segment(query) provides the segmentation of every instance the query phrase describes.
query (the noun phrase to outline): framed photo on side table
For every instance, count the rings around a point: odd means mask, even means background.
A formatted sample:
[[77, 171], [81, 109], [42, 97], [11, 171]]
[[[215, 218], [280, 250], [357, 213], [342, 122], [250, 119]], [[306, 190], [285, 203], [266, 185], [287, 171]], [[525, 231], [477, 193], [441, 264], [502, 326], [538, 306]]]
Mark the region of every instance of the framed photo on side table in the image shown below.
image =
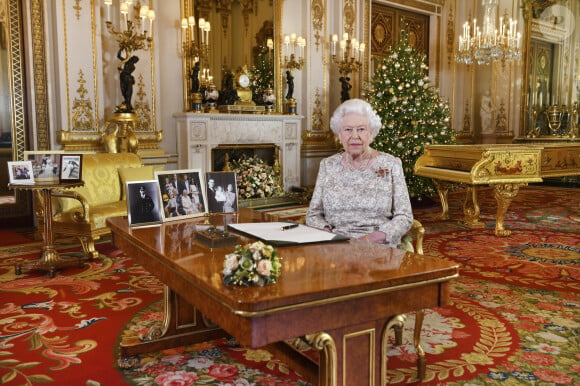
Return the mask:
[[155, 175], [158, 181], [158, 195], [162, 205], [161, 215], [162, 214], [163, 221], [179, 220], [184, 218], [204, 216], [207, 212], [207, 200], [204, 187], [204, 180], [200, 169], [183, 169], [185, 170], [163, 171], [156, 171]]
[[59, 182], [60, 164], [60, 155], [64, 151], [24, 151], [24, 158], [26, 160], [31, 161], [33, 173], [35, 181]]
[[232, 213], [238, 211], [238, 195], [236, 175], [235, 172], [206, 172], [207, 188], [207, 192], [206, 192], [208, 203], [209, 213]]
[[161, 206], [158, 195], [158, 184], [156, 180], [146, 180], [142, 181], [132, 181], [126, 182], [128, 222], [130, 226], [137, 226], [152, 225], [161, 223]]
[[82, 180], [82, 154], [69, 154], [62, 153], [60, 156], [60, 169], [59, 180], [62, 182], [74, 182]]
[[7, 161], [9, 176], [9, 182], [13, 184], [32, 184], [35, 182], [32, 167], [31, 161]]

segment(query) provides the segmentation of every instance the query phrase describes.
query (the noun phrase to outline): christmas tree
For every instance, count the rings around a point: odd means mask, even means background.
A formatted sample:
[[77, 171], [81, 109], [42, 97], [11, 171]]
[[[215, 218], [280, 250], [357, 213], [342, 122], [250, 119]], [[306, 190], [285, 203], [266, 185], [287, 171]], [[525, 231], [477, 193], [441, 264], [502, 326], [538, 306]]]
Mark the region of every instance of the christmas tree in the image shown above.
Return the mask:
[[425, 144], [449, 144], [454, 142], [449, 124], [449, 107], [438, 94], [438, 90], [429, 84], [428, 68], [425, 63], [426, 55], [409, 45], [407, 33], [402, 32], [398, 47], [391, 48], [377, 66], [371, 81], [371, 88], [368, 92], [368, 100], [381, 118], [383, 126], [373, 143], [375, 149], [388, 153], [401, 158], [410, 196], [416, 199], [433, 196], [436, 192], [433, 182], [429, 179], [414, 175], [413, 170], [415, 162], [423, 152]]
[[268, 47], [259, 46], [257, 49], [257, 64], [251, 69], [252, 81], [251, 88], [253, 93], [252, 98], [256, 105], [264, 105], [263, 95], [265, 90], [268, 88], [272, 88], [274, 83], [273, 74], [274, 74], [272, 60], [271, 62], [270, 53]]

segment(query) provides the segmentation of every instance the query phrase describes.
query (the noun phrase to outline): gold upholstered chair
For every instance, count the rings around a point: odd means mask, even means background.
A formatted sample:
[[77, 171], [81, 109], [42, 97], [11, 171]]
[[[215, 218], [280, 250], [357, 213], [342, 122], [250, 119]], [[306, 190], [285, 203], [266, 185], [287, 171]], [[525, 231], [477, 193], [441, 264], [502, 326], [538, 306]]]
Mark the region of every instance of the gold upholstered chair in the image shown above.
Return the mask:
[[[154, 170], [152, 166], [144, 166], [138, 154], [126, 153], [87, 153], [82, 156], [82, 178], [84, 186], [66, 190], [55, 190], [52, 194], [53, 221], [52, 226], [54, 233], [78, 238], [85, 254], [89, 258], [97, 258], [99, 254], [95, 247], [95, 240], [111, 232], [106, 223], [106, 218], [113, 216], [127, 215], [127, 206], [125, 194], [125, 185], [126, 181], [143, 180], [151, 180], [154, 176]], [[38, 196], [37, 218], [40, 226], [42, 226], [44, 205], [42, 197]]]

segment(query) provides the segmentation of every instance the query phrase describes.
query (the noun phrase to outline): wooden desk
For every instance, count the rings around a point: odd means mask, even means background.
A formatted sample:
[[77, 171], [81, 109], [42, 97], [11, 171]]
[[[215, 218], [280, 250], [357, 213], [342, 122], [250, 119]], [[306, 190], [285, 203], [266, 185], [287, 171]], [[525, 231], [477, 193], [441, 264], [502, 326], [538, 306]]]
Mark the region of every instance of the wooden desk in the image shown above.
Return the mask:
[[39, 259], [32, 262], [20, 263], [15, 266], [15, 274], [20, 275], [23, 268], [29, 270], [44, 270], [49, 272], [49, 276], [53, 278], [57, 269], [63, 267], [77, 264], [81, 267], [83, 264], [82, 259], [62, 259], [54, 247], [54, 236], [52, 226], [52, 206], [51, 191], [58, 189], [65, 189], [83, 186], [84, 182], [80, 181], [70, 182], [52, 182], [38, 181], [31, 184], [17, 184], [9, 183], [8, 188], [16, 190], [28, 190], [40, 192], [44, 201], [43, 242], [43, 251]]
[[[192, 237], [199, 219], [166, 222], [160, 226], [130, 229], [126, 216], [106, 220], [112, 231], [114, 244], [158, 277], [167, 287], [165, 298], [165, 316], [162, 326], [154, 330], [144, 342], [122, 342], [122, 362], [138, 353], [210, 339], [225, 334], [217, 325], [245, 346], [258, 347], [268, 345], [278, 353], [284, 350], [279, 342], [307, 335], [311, 344], [320, 350], [320, 368], [298, 361], [290, 363], [298, 372], [320, 385], [384, 385], [386, 381], [386, 356], [387, 324], [393, 316], [415, 310], [446, 305], [449, 297], [449, 281], [458, 276], [458, 266], [444, 260], [363, 242], [324, 243], [278, 248], [283, 264], [282, 274], [277, 284], [264, 287], [230, 287], [222, 284], [223, 256], [232, 251], [233, 247], [210, 249], [197, 244]], [[294, 359], [288, 350], [284, 360]], [[252, 241], [241, 236], [240, 243]], [[248, 221], [240, 215], [240, 222]]]

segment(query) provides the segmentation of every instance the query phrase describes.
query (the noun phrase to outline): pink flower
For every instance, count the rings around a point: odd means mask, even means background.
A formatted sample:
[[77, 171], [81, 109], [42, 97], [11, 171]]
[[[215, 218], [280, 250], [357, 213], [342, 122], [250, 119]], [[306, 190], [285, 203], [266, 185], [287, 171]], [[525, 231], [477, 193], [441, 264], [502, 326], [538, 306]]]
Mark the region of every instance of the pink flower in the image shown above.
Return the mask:
[[226, 382], [231, 382], [234, 377], [238, 374], [238, 369], [232, 365], [222, 364], [215, 364], [209, 367], [207, 375], [217, 379], [218, 380]]
[[272, 266], [270, 260], [264, 259], [259, 261], [257, 268], [258, 273], [263, 276], [269, 276], [271, 272]]
[[200, 379], [196, 374], [183, 371], [177, 371], [173, 372], [168, 372], [161, 374], [155, 378], [155, 384], [163, 386], [187, 386], [192, 384], [196, 381]]
[[533, 374], [541, 380], [547, 382], [558, 384], [570, 384], [573, 382], [573, 378], [565, 374], [549, 369], [540, 369], [533, 372]]
[[238, 258], [236, 254], [227, 254], [224, 263], [224, 268], [223, 273], [227, 275], [234, 271], [238, 266]]
[[547, 366], [553, 365], [555, 363], [555, 359], [552, 356], [540, 353], [539, 353], [528, 352], [523, 354], [520, 358], [520, 359], [531, 363], [536, 365]]
[[529, 331], [536, 331], [540, 330], [540, 327], [537, 325], [533, 323], [527, 322], [521, 322], [516, 324], [516, 328], [517, 328]]

